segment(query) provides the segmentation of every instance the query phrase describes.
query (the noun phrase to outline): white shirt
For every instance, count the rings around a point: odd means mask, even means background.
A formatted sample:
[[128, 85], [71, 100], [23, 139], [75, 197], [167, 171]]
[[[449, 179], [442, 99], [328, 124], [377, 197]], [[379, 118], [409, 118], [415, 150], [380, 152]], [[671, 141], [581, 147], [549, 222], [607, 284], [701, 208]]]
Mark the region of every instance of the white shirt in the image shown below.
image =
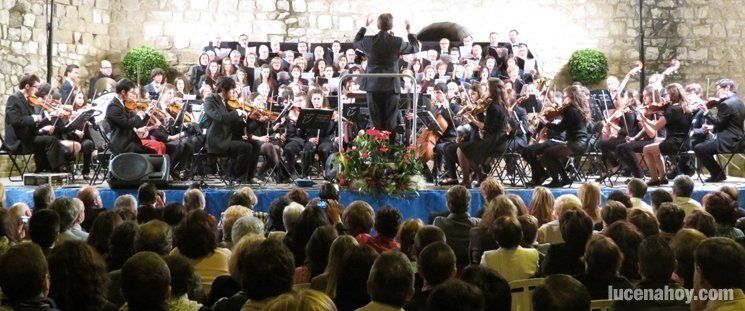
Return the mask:
[[551, 244], [559, 244], [564, 242], [561, 233], [560, 229], [559, 220], [554, 220], [544, 224], [538, 229], [537, 238], [537, 242], [542, 244], [546, 243]]
[[654, 214], [652, 207], [641, 199], [632, 197], [631, 200], [633, 209], [641, 209], [649, 212], [653, 214]]
[[689, 197], [678, 197], [674, 198], [672, 203], [673, 203], [679, 206], [685, 211], [685, 215], [687, 216], [691, 214], [694, 210], [698, 209], [702, 209], [702, 207], [700, 203], [696, 201]]

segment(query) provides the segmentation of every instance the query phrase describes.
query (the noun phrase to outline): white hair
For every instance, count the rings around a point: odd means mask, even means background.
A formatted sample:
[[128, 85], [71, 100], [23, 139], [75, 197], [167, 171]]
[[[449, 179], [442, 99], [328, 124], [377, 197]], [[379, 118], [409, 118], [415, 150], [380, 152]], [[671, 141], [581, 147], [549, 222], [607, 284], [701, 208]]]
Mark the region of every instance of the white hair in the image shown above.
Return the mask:
[[265, 230], [264, 225], [262, 221], [256, 217], [252, 215], [248, 215], [238, 219], [233, 225], [231, 231], [231, 239], [234, 243], [239, 240], [245, 236], [250, 235], [258, 235], [263, 237], [265, 234]]
[[291, 231], [294, 227], [300, 215], [304, 209], [302, 205], [296, 202], [292, 202], [287, 206], [285, 208], [282, 215], [283, 219], [283, 224], [287, 232]]

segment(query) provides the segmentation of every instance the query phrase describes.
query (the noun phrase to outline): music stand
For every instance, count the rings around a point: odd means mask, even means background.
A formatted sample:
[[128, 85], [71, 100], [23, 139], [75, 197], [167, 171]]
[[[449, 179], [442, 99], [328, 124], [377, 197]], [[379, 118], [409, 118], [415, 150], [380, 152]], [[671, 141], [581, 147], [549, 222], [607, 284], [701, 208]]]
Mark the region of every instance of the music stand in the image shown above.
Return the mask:
[[323, 109], [302, 109], [299, 114], [296, 125], [300, 129], [313, 130], [317, 130], [324, 129], [328, 127], [333, 115], [333, 110]]
[[85, 122], [89, 121], [92, 117], [93, 118], [97, 110], [89, 109], [79, 114], [68, 123], [65, 127], [66, 129], [71, 128], [75, 129], [76, 130], [81, 130], [84, 128]]
[[438, 135], [442, 135], [445, 129], [442, 129], [435, 119], [434, 115], [429, 111], [418, 111], [417, 113], [417, 117], [421, 120], [423, 125], [428, 129], [432, 131]]

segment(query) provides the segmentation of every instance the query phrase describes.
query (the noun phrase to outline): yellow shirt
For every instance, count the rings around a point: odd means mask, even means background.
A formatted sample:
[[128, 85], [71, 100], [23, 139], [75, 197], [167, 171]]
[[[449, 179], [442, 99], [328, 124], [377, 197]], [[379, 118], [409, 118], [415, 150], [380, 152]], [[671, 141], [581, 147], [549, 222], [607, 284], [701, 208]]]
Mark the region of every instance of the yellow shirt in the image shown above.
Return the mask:
[[496, 250], [487, 251], [482, 254], [481, 265], [492, 269], [499, 273], [508, 282], [516, 280], [528, 279], [534, 276], [538, 270], [539, 257], [539, 253], [536, 249], [528, 248], [523, 248], [519, 245], [517, 248], [511, 249], [500, 248]]
[[743, 290], [738, 288], [739, 289], [733, 289], [733, 300], [713, 300], [708, 302], [706, 306], [705, 311], [738, 311], [745, 310], [745, 293], [743, 293]]

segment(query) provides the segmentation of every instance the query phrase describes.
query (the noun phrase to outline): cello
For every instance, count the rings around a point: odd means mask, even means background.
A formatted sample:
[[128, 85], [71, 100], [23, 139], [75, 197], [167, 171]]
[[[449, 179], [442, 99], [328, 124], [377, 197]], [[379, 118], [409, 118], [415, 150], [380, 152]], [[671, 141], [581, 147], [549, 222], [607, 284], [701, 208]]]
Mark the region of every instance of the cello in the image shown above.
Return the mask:
[[435, 121], [441, 130], [438, 132], [428, 129], [422, 131], [417, 138], [417, 145], [416, 154], [419, 159], [424, 163], [428, 162], [429, 160], [433, 159], [434, 153], [434, 149], [439, 139], [442, 135], [444, 130], [448, 128], [448, 123], [441, 113], [437, 113], [435, 117]]

